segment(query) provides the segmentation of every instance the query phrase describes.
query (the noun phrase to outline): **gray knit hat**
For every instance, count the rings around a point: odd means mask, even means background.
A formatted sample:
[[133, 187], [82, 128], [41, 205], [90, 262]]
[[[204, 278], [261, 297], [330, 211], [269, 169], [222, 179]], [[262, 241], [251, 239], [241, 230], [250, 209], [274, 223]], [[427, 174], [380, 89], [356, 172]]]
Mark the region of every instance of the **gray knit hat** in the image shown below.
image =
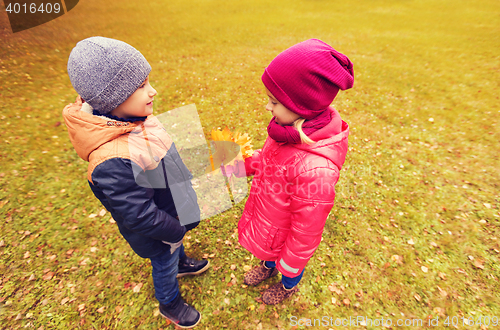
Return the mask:
[[78, 42], [69, 56], [67, 68], [71, 83], [78, 94], [95, 110], [102, 114], [106, 114], [110, 112], [122, 103], [140, 87], [151, 71], [151, 67], [143, 55], [133, 47], [124, 42], [113, 39], [101, 37], [91, 37]]

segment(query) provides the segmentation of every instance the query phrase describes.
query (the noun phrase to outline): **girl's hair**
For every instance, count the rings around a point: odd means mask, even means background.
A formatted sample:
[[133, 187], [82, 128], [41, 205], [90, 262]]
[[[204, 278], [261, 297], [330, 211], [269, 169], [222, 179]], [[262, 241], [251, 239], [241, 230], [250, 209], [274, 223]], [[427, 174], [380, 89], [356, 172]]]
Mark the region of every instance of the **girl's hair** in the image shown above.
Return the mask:
[[298, 132], [299, 132], [300, 138], [302, 143], [305, 143], [310, 145], [315, 143], [317, 141], [314, 141], [311, 139], [303, 132], [302, 127], [302, 126], [305, 121], [305, 119], [304, 118], [300, 118], [295, 121], [294, 121], [293, 125]]

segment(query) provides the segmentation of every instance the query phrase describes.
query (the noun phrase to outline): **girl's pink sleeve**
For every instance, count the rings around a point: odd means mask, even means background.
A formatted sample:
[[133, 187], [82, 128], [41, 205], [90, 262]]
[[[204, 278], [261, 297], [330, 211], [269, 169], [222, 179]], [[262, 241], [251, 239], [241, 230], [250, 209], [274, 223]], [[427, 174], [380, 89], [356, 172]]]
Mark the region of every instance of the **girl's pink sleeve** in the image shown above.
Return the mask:
[[250, 176], [255, 175], [256, 170], [259, 168], [261, 160], [261, 149], [257, 150], [255, 150], [252, 156], [248, 158], [245, 159], [245, 166], [246, 176]]

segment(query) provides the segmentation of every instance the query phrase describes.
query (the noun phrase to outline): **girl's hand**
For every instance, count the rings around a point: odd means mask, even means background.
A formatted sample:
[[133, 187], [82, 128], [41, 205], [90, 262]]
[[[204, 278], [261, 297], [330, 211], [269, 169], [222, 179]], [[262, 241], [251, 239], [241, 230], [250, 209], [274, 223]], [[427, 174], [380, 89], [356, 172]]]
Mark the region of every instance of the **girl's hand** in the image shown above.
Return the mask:
[[224, 176], [230, 178], [233, 173], [236, 177], [242, 178], [240, 177], [246, 177], [245, 162], [236, 160], [234, 164], [235, 165], [231, 165], [221, 166], [221, 170]]

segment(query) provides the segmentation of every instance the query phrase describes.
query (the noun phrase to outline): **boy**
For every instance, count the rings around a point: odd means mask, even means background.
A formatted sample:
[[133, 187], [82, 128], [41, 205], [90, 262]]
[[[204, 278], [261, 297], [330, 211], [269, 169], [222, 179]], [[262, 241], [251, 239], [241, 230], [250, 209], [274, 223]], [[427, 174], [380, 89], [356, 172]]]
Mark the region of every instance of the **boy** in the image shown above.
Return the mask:
[[121, 41], [100, 37], [92, 37], [79, 42], [71, 52], [68, 62], [68, 73], [72, 84], [79, 95], [76, 102], [65, 107], [63, 113], [72, 144], [80, 157], [89, 162], [87, 178], [92, 191], [111, 214], [123, 236], [138, 255], [151, 260], [155, 296], [158, 300], [161, 314], [183, 328], [192, 328], [200, 322], [201, 315], [196, 309], [183, 301], [179, 292], [177, 277], [200, 274], [209, 268], [208, 261], [198, 261], [186, 256], [182, 242], [185, 233], [200, 224], [200, 213], [196, 196], [190, 181], [192, 176], [181, 160], [173, 142], [159, 121], [152, 115], [154, 96], [158, 93], [149, 83], [150, 65], [141, 53], [131, 46]]

